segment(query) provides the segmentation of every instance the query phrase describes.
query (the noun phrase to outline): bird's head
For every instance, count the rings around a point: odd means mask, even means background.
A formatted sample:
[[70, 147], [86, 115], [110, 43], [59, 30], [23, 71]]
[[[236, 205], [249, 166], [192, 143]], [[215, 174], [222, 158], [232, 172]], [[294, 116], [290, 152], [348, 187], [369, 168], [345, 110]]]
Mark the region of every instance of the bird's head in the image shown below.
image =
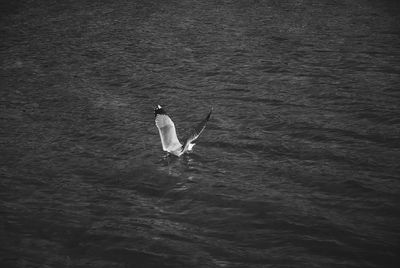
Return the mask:
[[162, 106], [158, 104], [159, 105], [155, 106], [154, 111], [154, 115], [157, 116], [159, 114], [166, 114], [166, 112], [162, 107]]

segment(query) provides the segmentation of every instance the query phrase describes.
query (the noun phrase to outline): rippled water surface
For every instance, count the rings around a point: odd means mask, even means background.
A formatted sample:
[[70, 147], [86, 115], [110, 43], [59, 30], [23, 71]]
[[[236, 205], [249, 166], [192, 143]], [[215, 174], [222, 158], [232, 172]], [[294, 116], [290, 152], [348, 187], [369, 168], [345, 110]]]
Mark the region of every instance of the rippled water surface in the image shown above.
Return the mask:
[[[345, 0], [333, 1], [210, 1], [127, 1], [23, 1], [2, 4], [1, 12], [0, 173], [0, 267], [396, 267], [400, 237], [400, 117], [399, 82], [400, 64], [399, 7], [390, 1]], [[213, 116], [192, 153], [179, 158], [165, 156], [154, 122], [153, 107], [158, 103], [163, 104], [174, 119], [180, 138], [213, 107]]]

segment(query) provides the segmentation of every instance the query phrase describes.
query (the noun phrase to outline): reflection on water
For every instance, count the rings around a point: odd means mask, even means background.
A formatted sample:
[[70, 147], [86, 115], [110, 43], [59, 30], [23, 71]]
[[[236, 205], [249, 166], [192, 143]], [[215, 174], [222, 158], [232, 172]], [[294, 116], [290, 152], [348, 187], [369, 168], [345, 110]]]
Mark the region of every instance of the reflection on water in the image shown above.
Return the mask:
[[[3, 41], [0, 45], [1, 61], [0, 131], [1, 143], [0, 263], [7, 267], [280, 267], [395, 267], [399, 229], [399, 106], [397, 90], [399, 82], [399, 62], [398, 7], [390, 2], [341, 1], [333, 3], [325, 1], [186, 1], [121, 1], [106, 3], [83, 1], [29, 3], [25, 1], [3, 4], [1, 22]], [[163, 154], [152, 111], [156, 103], [166, 106], [174, 121], [180, 137], [213, 106], [213, 117], [191, 154], [178, 158]]]

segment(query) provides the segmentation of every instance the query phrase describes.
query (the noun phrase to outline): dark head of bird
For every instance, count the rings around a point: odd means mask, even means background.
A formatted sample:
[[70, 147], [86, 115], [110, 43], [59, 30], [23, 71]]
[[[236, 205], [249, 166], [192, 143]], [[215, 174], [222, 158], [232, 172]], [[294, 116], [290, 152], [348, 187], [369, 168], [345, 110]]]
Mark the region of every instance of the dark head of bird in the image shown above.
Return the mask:
[[157, 116], [159, 114], [167, 114], [165, 110], [159, 105], [157, 105], [154, 109], [154, 115]]

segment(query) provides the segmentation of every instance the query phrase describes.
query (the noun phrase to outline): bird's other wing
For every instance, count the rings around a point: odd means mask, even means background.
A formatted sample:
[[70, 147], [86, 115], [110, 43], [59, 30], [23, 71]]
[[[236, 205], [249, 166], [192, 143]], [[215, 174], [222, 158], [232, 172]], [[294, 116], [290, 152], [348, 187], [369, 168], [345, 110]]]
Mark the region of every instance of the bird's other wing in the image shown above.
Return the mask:
[[160, 136], [163, 149], [165, 151], [169, 152], [174, 151], [182, 147], [182, 145], [179, 141], [177, 137], [175, 126], [173, 122], [170, 117], [166, 114], [157, 114], [155, 119], [155, 123], [159, 131]]
[[191, 130], [185, 142], [183, 150], [184, 152], [188, 150], [191, 150], [194, 145], [194, 141], [198, 138], [205, 128], [207, 123], [209, 120], [211, 116], [212, 112], [212, 107], [211, 109], [207, 116]]

